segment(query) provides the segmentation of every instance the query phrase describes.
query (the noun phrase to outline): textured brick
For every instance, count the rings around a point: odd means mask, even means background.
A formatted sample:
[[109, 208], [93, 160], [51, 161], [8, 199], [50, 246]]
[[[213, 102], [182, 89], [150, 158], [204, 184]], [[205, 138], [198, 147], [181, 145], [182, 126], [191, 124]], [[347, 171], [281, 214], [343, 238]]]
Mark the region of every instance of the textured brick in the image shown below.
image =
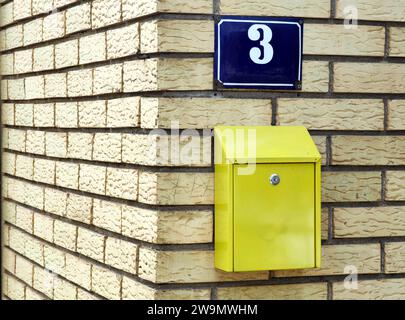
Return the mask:
[[132, 134], [123, 134], [122, 143], [122, 161], [128, 163], [132, 163], [153, 166], [159, 165], [164, 166], [186, 165], [191, 166], [210, 166], [211, 162], [211, 135], [207, 135], [202, 137], [196, 132], [183, 131], [181, 135], [175, 134], [169, 136], [164, 132], [157, 134], [151, 133], [147, 135], [143, 134], [136, 135]]
[[368, 165], [399, 165], [404, 164], [405, 158], [405, 136], [383, 136], [379, 137], [361, 136], [337, 136], [332, 138], [332, 160], [333, 164]]
[[[10, 231], [8, 230], [10, 230], [10, 226], [6, 225], [3, 226], [3, 231], [2, 238], [1, 238], [5, 246], [10, 246], [9, 240], [10, 236], [9, 235]], [[3, 183], [4, 185], [4, 182]]]
[[132, 279], [125, 276], [124, 275], [122, 282], [122, 299], [125, 300], [142, 300], [140, 299], [150, 300], [154, 299], [156, 296], [156, 290], [144, 284]]
[[28, 99], [40, 99], [45, 97], [45, 77], [43, 76], [32, 76], [34, 77], [29, 77], [25, 78], [25, 98]]
[[46, 269], [58, 274], [64, 276], [65, 262], [65, 255], [64, 251], [62, 251], [56, 248], [49, 245], [44, 245], [44, 253], [45, 267]]
[[13, 74], [14, 72], [14, 55], [12, 54], [5, 54], [1, 56], [0, 61], [2, 73], [4, 75]]
[[94, 198], [93, 203], [93, 220], [92, 222], [95, 226], [118, 233], [121, 233], [121, 218], [122, 212], [121, 205], [112, 202], [99, 200]]
[[307, 129], [320, 130], [384, 130], [384, 108], [382, 100], [369, 100], [355, 99], [351, 100], [329, 99], [301, 99], [278, 99], [278, 124], [283, 125], [304, 125]]
[[116, 93], [122, 91], [122, 64], [114, 64], [100, 67], [94, 69], [93, 90], [93, 94], [99, 94]]
[[334, 236], [338, 238], [376, 237], [401, 236], [405, 235], [405, 207], [390, 207], [350, 208], [334, 208]]
[[137, 281], [124, 276], [122, 284], [122, 300], [138, 300], [142, 299], [151, 300], [205, 300], [210, 300], [210, 289], [169, 289], [157, 290], [144, 284]]
[[121, 298], [120, 290], [121, 291], [122, 276], [117, 274], [114, 272], [108, 269], [94, 265], [92, 273], [92, 291], [96, 292], [102, 296], [112, 300], [117, 300]]
[[114, 267], [125, 271], [131, 273], [136, 274], [137, 254], [137, 245], [123, 240], [108, 237], [106, 241], [105, 263]]
[[137, 91], [152, 91], [158, 89], [157, 78], [157, 59], [147, 59], [145, 60], [137, 60], [126, 62], [124, 62], [123, 71], [124, 75], [123, 80], [123, 88], [124, 92]]
[[[8, 87], [8, 98], [12, 100], [17, 100], [26, 98], [25, 97], [25, 88], [24, 90], [25, 83], [24, 79], [11, 79], [6, 82], [6, 83]], [[4, 81], [1, 82], [4, 83]]]
[[89, 224], [91, 219], [92, 202], [92, 198], [82, 196], [70, 193], [68, 196], [67, 201], [66, 217], [78, 221]]
[[34, 164], [33, 158], [21, 155], [17, 155], [16, 158], [16, 176], [31, 180], [33, 179], [33, 167], [34, 169], [33, 162]]
[[77, 298], [77, 287], [68, 282], [64, 280], [59, 278], [55, 278], [54, 285], [54, 295], [53, 299], [56, 300], [76, 300]]
[[69, 132], [68, 137], [68, 157], [73, 158], [91, 160], [92, 156], [92, 147], [94, 135], [90, 133], [74, 132]]
[[141, 98], [141, 126], [144, 128], [169, 128], [175, 123], [179, 123], [180, 128], [212, 128], [218, 125], [271, 125], [271, 105], [269, 100], [238, 99], [188, 98]]
[[343, 25], [335, 25], [305, 24], [304, 39], [304, 54], [331, 55], [369, 56], [384, 56], [385, 34], [385, 28], [381, 26], [359, 26], [355, 29], [351, 29], [347, 28]]
[[103, 262], [104, 260], [104, 245], [105, 237], [100, 234], [84, 228], [78, 227], [77, 246], [77, 252], [96, 260]]
[[94, 146], [93, 159], [95, 160], [104, 161], [121, 162], [121, 134], [115, 133], [96, 133], [94, 142]]
[[32, 44], [41, 42], [43, 39], [43, 18], [39, 18], [34, 20], [33, 20], [24, 24], [23, 27], [23, 38], [24, 46], [26, 46]]
[[126, 206], [122, 206], [122, 233], [127, 236], [132, 238], [155, 243], [208, 243], [212, 241], [213, 233], [213, 214], [209, 211], [162, 211]]
[[345, 92], [352, 93], [356, 92], [367, 93], [403, 93], [405, 89], [405, 66], [402, 64], [388, 63], [336, 63], [334, 67], [334, 90], [337, 92]]
[[15, 124], [19, 126], [33, 126], [33, 105], [31, 104], [16, 104], [15, 107]]
[[98, 28], [116, 23], [121, 20], [121, 0], [94, 0], [92, 4], [92, 28]]
[[327, 287], [326, 283], [310, 283], [308, 284], [273, 285], [259, 286], [219, 288], [217, 294], [218, 299], [235, 300], [327, 300]]
[[22, 25], [16, 25], [5, 29], [5, 48], [8, 49], [13, 49], [19, 47], [23, 45], [23, 30]]
[[66, 157], [67, 151], [67, 133], [61, 132], [46, 132], [45, 141], [45, 146], [46, 154], [47, 156], [60, 157]]
[[131, 200], [137, 200], [138, 192], [138, 171], [133, 169], [109, 168], [107, 170], [106, 195], [114, 197], [126, 199]]
[[45, 191], [45, 206], [44, 204], [45, 211], [61, 216], [65, 216], [66, 214], [67, 200], [67, 193], [59, 190], [55, 189], [46, 188]]
[[59, 8], [63, 6], [65, 6], [76, 1], [77, 0], [54, 0], [53, 5], [54, 7]]
[[80, 127], [105, 127], [106, 121], [106, 102], [101, 100], [93, 101], [79, 102], [78, 106], [79, 114], [79, 123]]
[[324, 172], [322, 176], [322, 200], [326, 202], [341, 202], [354, 201], [358, 202], [369, 201], [376, 201], [381, 200], [381, 172]]
[[137, 23], [115, 29], [107, 31], [107, 59], [113, 59], [131, 55], [138, 53], [139, 49], [139, 35], [138, 30], [139, 26], [138, 23]]
[[405, 56], [405, 28], [393, 27], [389, 29], [390, 34], [390, 38], [389, 55], [392, 56], [397, 56], [397, 57], [401, 56]]
[[57, 73], [55, 74], [49, 74], [45, 76], [45, 97], [49, 98], [66, 97], [67, 97], [67, 77], [66, 73]]
[[93, 77], [91, 69], [82, 69], [68, 72], [67, 77], [68, 95], [69, 97], [80, 96], [87, 96], [92, 95], [92, 85]]
[[289, 277], [312, 276], [330, 275], [347, 274], [347, 270], [344, 269], [348, 266], [355, 266], [357, 269], [359, 274], [363, 274], [380, 273], [380, 244], [368, 244], [366, 245], [327, 245], [322, 247], [321, 268], [317, 269], [310, 269], [278, 271], [274, 272], [276, 277]]
[[35, 104], [34, 107], [34, 126], [39, 127], [54, 127], [54, 104], [50, 103], [46, 104]]
[[16, 74], [32, 72], [33, 70], [33, 66], [34, 60], [33, 51], [32, 49], [28, 49], [26, 50], [16, 51], [14, 54], [14, 70]]
[[130, 98], [125, 98], [108, 100], [107, 105], [107, 127], [139, 127], [139, 119], [140, 97], [128, 97]]
[[47, 298], [42, 294], [29, 287], [26, 287], [26, 293], [25, 300], [32, 301], [42, 300], [46, 300]]
[[50, 271], [37, 266], [34, 266], [34, 283], [33, 287], [45, 295], [50, 298], [53, 298], [53, 287], [55, 275], [51, 272]]
[[393, 242], [389, 243], [386, 243], [384, 248], [385, 254], [385, 272], [388, 273], [402, 273], [405, 269], [405, 243], [403, 242]]
[[7, 291], [8, 297], [12, 300], [24, 300], [25, 298], [25, 285], [20, 281], [13, 277], [9, 276], [7, 278]]
[[34, 235], [46, 240], [46, 241], [53, 242], [53, 224], [54, 220], [51, 218], [44, 215], [39, 214], [35, 214], [34, 217]]
[[14, 120], [15, 116], [14, 108], [15, 104], [3, 103], [1, 109], [1, 115], [2, 123], [6, 125], [13, 125], [15, 124]]
[[43, 22], [43, 40], [45, 41], [57, 38], [63, 37], [65, 34], [65, 12], [57, 12], [44, 17]]
[[405, 172], [401, 171], [387, 171], [386, 187], [385, 185], [386, 190], [385, 199], [391, 201], [398, 201], [405, 200], [405, 196], [404, 192], [405, 186]]
[[42, 186], [38, 186], [33, 184], [25, 184], [24, 187], [25, 188], [20, 191], [24, 193], [24, 199], [23, 203], [42, 210], [43, 209], [44, 201], [44, 189]]
[[[0, 89], [1, 99], [5, 100], [10, 98], [9, 94], [8, 93], [8, 80], [2, 79], [4, 80], [0, 80]], [[1, 33], [0, 31], [0, 35], [1, 37]]]
[[45, 154], [45, 131], [27, 130], [26, 135], [26, 152], [31, 153], [43, 155]]
[[74, 128], [78, 127], [78, 107], [77, 102], [69, 102], [65, 103], [56, 103], [55, 106], [55, 123], [56, 127], [65, 128]]
[[71, 281], [88, 290], [92, 289], [91, 288], [91, 264], [83, 259], [70, 254], [66, 254], [65, 257], [66, 261], [65, 274], [66, 279]]
[[79, 173], [79, 164], [66, 162], [58, 162], [60, 161], [56, 162], [56, 171], [55, 184], [58, 186], [73, 189], [78, 189]]
[[344, 9], [348, 6], [355, 6], [358, 12], [358, 18], [362, 20], [395, 21], [405, 21], [405, 9], [400, 1], [390, 0], [384, 1], [383, 6], [379, 0], [358, 0], [354, 2], [353, 0], [337, 0], [336, 7], [336, 16], [339, 18], [345, 18], [345, 13]]
[[77, 299], [80, 300], [86, 300], [84, 301], [91, 300], [99, 300], [101, 299], [97, 296], [88, 292], [89, 291], [84, 290], [79, 287], [78, 288]]
[[106, 167], [99, 166], [80, 164], [79, 188], [80, 190], [98, 194], [105, 194], [106, 178]]
[[138, 17], [159, 12], [166, 13], [164, 12], [187, 13], [200, 13], [211, 14], [213, 11], [213, 6], [211, 0], [203, 0], [189, 1], [185, 2], [182, 0], [169, 0], [171, 1], [163, 0], [122, 0], [123, 10], [123, 18], [124, 20]]
[[45, 70], [54, 69], [54, 46], [52, 45], [47, 45], [49, 46], [44, 46], [36, 48], [33, 49], [33, 71], [38, 71]]
[[16, 254], [12, 251], [9, 249], [5, 247], [3, 247], [2, 250], [2, 260], [4, 269], [12, 273], [16, 272], [15, 271], [16, 258]]
[[25, 248], [26, 243], [23, 241], [27, 238], [23, 232], [14, 228], [15, 227], [10, 227], [9, 231], [9, 235], [10, 245], [9, 243], [10, 248], [17, 252], [21, 254], [24, 254]]
[[358, 288], [354, 290], [346, 289], [343, 283], [333, 283], [333, 299], [338, 300], [362, 300], [366, 299], [373, 300], [399, 300], [404, 299], [405, 281], [404, 279], [380, 279], [378, 280], [364, 280], [358, 282]]
[[7, 201], [3, 201], [1, 205], [2, 212], [3, 220], [11, 223], [14, 224], [16, 223], [16, 206], [14, 203]]
[[71, 8], [66, 11], [66, 33], [68, 34], [84, 30], [91, 28], [91, 3], [84, 3], [84, 4], [77, 6]]
[[79, 60], [80, 64], [82, 64], [94, 62], [104, 60], [106, 59], [106, 50], [105, 33], [98, 33], [92, 35], [86, 36], [79, 39]]
[[9, 24], [12, 23], [14, 19], [13, 14], [13, 3], [11, 2], [4, 5], [0, 8], [0, 14], [2, 18], [0, 24], [0, 26], [4, 26]]
[[214, 185], [214, 178], [213, 174], [207, 173], [198, 173], [152, 172], [141, 172], [139, 179], [139, 201], [150, 204], [170, 205], [191, 204], [212, 204], [214, 195], [213, 191]]
[[210, 21], [176, 20], [160, 20], [141, 23], [141, 53], [168, 52], [214, 52], [214, 23]]
[[21, 206], [17, 206], [16, 209], [16, 215], [15, 224], [20, 228], [30, 233], [33, 233], [34, 216], [32, 211]]
[[16, 156], [15, 154], [7, 153], [3, 153], [2, 164], [2, 172], [7, 173], [12, 175], [16, 174], [15, 173], [16, 166], [15, 168], [16, 163], [15, 160], [16, 160]]
[[310, 92], [328, 92], [329, 84], [329, 71], [327, 62], [319, 61], [304, 61], [302, 69], [303, 82], [303, 86], [302, 90]]
[[71, 40], [60, 43], [55, 44], [55, 67], [58, 68], [62, 68], [67, 67], [74, 66], [78, 64], [78, 39], [74, 39], [72, 40]]
[[51, 11], [54, 9], [53, 2], [55, 1], [51, 0], [32, 0], [32, 13], [33, 15], [37, 15], [43, 13], [45, 13]]
[[[158, 213], [153, 212], [152, 216], [157, 215], [157, 221], [156, 225], [157, 229], [156, 236], [151, 239], [159, 243], [210, 243], [213, 238], [213, 215], [211, 211], [171, 211], [167, 212], [163, 211], [156, 212]], [[123, 231], [125, 226], [123, 218]], [[125, 217], [124, 212], [122, 217]]]
[[34, 180], [40, 182], [50, 184], [54, 184], [55, 180], [55, 162], [51, 160], [46, 159], [42, 159], [36, 158], [34, 161]]
[[137, 60], [124, 63], [124, 92], [139, 91], [172, 90], [211, 90], [213, 85], [212, 68], [212, 59], [195, 59], [191, 58], [187, 59], [164, 58], [160, 59], [155, 59]]
[[14, 20], [18, 20], [29, 17], [32, 13], [31, 0], [14, 0], [14, 5], [13, 10]]
[[268, 278], [268, 272], [252, 272], [230, 273], [223, 272], [214, 268], [214, 256], [213, 251], [156, 251], [152, 249], [141, 247], [139, 251], [139, 276], [144, 279], [157, 283], [162, 283], [177, 282], [181, 283], [204, 282], [229, 281], [252, 280], [263, 280]]
[[6, 48], [6, 32], [5, 30], [1, 30], [0, 33], [0, 50], [5, 50]]
[[403, 120], [405, 116], [405, 100], [391, 100], [393, 101], [389, 101], [388, 108], [388, 129], [391, 130], [405, 130], [405, 124]]
[[[9, 131], [11, 131], [7, 128], [3, 128], [3, 131], [1, 139], [2, 144], [3, 148], [9, 148]], [[24, 141], [24, 149], [25, 147], [25, 139]]]
[[221, 14], [230, 15], [267, 15], [270, 11], [272, 16], [291, 16], [310, 17], [329, 18], [330, 14], [330, 2], [327, 0], [315, 0], [305, 1], [295, 0], [286, 2], [281, 0], [270, 1], [265, 1], [255, 0], [247, 2], [242, 0], [222, 0], [220, 8], [221, 10]]

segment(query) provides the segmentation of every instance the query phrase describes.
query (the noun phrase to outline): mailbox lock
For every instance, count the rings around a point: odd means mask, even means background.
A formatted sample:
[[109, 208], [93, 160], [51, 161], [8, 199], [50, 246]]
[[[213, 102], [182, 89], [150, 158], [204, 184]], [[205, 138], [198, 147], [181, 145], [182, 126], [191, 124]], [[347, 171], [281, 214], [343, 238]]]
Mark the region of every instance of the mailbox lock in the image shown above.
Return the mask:
[[280, 178], [278, 174], [272, 174], [270, 178], [270, 181], [272, 185], [278, 185], [280, 182]]

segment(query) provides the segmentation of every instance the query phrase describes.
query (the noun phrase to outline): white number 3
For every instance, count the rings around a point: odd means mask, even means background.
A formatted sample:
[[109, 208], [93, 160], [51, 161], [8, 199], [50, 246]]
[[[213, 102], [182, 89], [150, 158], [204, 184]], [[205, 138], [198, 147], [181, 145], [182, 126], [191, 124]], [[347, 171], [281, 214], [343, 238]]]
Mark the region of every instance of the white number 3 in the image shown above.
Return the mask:
[[257, 64], [266, 64], [270, 62], [273, 58], [274, 50], [270, 43], [272, 39], [273, 35], [272, 31], [267, 25], [261, 24], [254, 24], [249, 28], [248, 33], [249, 40], [256, 41], [260, 39], [260, 34], [259, 30], [262, 30], [263, 34], [263, 38], [260, 42], [262, 49], [258, 47], [253, 47], [250, 51], [250, 57], [253, 62]]

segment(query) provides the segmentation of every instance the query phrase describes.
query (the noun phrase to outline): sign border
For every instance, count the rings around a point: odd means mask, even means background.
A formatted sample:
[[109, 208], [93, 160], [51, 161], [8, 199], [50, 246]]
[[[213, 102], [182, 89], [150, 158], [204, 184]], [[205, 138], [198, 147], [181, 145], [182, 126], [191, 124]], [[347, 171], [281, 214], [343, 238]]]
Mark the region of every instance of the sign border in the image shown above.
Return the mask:
[[[230, 89], [240, 87], [245, 87], [264, 88], [270, 90], [282, 89], [287, 90], [300, 90], [302, 81], [303, 35], [303, 19], [297, 18], [265, 17], [243, 16], [230, 16], [218, 16], [215, 25], [215, 33], [214, 74], [214, 78], [221, 87]], [[220, 56], [221, 52], [220, 33], [221, 26], [224, 22], [237, 23], [261, 23], [286, 24], [290, 24], [298, 26], [299, 34], [299, 46], [301, 51], [299, 55], [298, 80], [298, 83], [279, 84], [275, 83], [274, 84], [258, 83], [239, 83], [223, 82], [220, 78]]]

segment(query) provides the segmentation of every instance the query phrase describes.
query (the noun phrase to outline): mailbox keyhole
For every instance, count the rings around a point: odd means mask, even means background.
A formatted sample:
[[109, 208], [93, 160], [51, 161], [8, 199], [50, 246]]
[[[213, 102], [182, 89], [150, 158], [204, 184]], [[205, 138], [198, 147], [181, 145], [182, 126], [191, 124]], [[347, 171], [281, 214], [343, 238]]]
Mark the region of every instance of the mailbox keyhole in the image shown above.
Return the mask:
[[272, 185], [278, 185], [280, 182], [280, 176], [277, 174], [272, 174], [270, 177], [270, 181]]

